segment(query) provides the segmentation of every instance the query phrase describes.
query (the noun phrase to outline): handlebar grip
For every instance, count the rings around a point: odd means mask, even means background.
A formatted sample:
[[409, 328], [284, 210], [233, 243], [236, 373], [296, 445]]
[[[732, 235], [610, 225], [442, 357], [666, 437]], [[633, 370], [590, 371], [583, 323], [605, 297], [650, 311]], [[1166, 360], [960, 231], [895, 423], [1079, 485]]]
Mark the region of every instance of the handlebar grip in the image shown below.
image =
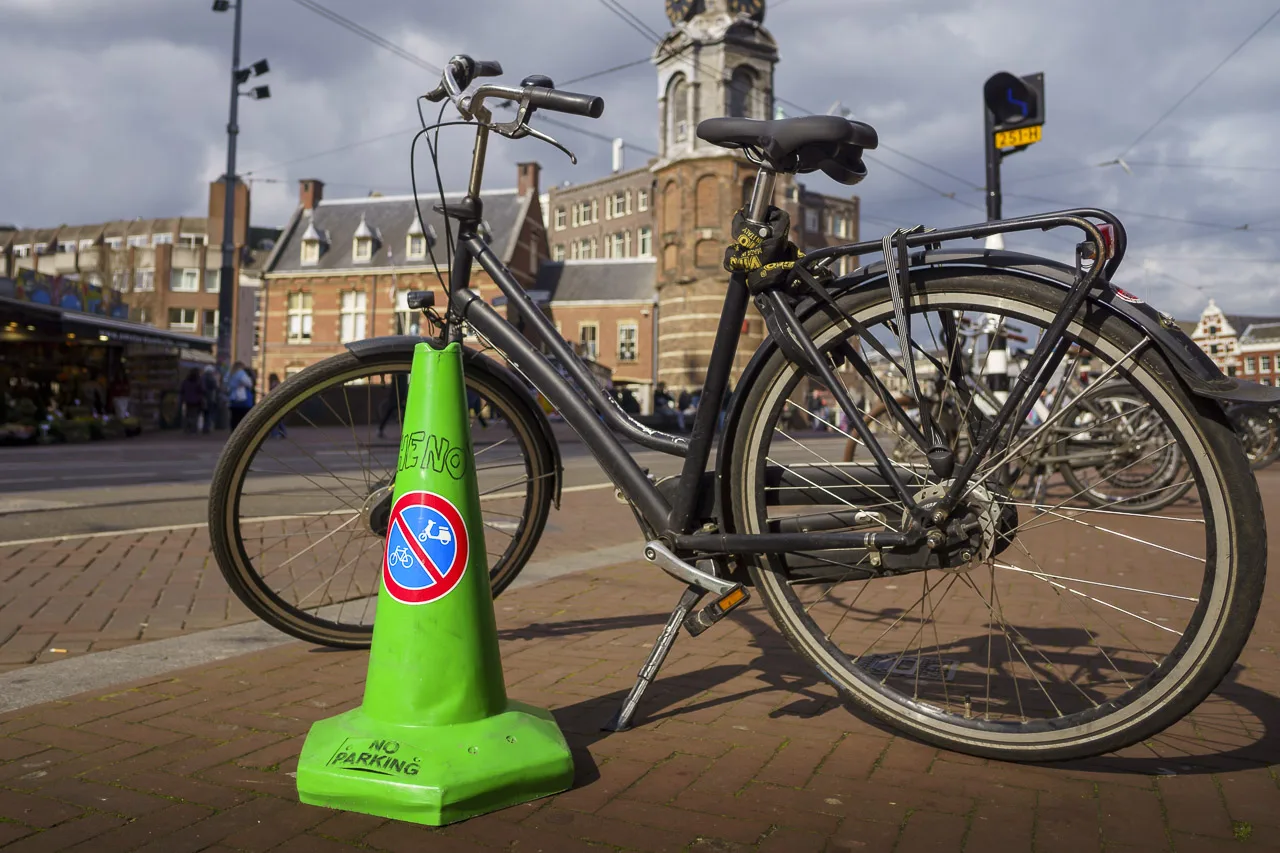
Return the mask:
[[499, 76], [503, 74], [503, 69], [501, 64], [497, 61], [475, 61], [474, 77], [488, 77]]
[[604, 101], [601, 97], [549, 89], [535, 86], [528, 89], [528, 98], [530, 106], [541, 109], [561, 112], [595, 118], [601, 117], [604, 109]]

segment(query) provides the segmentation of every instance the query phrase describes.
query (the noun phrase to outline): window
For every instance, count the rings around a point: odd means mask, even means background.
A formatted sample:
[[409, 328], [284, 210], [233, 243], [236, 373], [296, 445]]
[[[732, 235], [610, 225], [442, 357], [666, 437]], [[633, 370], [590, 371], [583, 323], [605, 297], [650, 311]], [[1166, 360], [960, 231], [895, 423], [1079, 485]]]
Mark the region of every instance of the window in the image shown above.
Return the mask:
[[590, 224], [598, 221], [598, 217], [599, 209], [597, 200], [578, 202], [574, 205], [572, 217], [573, 225], [577, 226]]
[[638, 355], [638, 326], [634, 323], [618, 323], [618, 361], [623, 362], [636, 362]]
[[597, 359], [598, 353], [598, 324], [594, 323], [579, 323], [579, 350], [581, 354], [593, 360]]
[[850, 218], [843, 215], [836, 214], [831, 217], [831, 233], [836, 237], [846, 239], [850, 237]]
[[34, 244], [34, 253], [38, 256], [40, 256], [48, 254], [48, 248], [49, 244], [46, 242], [42, 242]]
[[144, 234], [145, 235], [132, 235], [127, 238], [127, 243], [129, 247], [141, 248], [149, 245], [149, 236]]
[[820, 233], [820, 218], [819, 213], [816, 209], [810, 208], [805, 208], [805, 231], [811, 233]]
[[118, 270], [111, 273], [111, 286], [113, 290], [123, 293], [128, 291], [129, 280], [127, 271]]
[[1215, 325], [1209, 325], [1207, 328], [1207, 334], [1212, 336], [1218, 334], [1218, 327]]
[[196, 248], [202, 246], [207, 245], [207, 236], [199, 234], [183, 233], [179, 235], [178, 246], [186, 248]]
[[551, 255], [554, 261], [564, 261], [566, 256], [566, 252], [564, 244], [556, 244], [552, 249]]
[[123, 237], [108, 237], [104, 239], [104, 243], [112, 250], [120, 250], [123, 246]]
[[90, 286], [100, 288], [103, 286], [103, 278], [101, 274], [96, 272], [92, 272], [87, 275], [87, 281]]
[[754, 112], [753, 105], [753, 89], [755, 82], [755, 74], [750, 68], [743, 66], [735, 69], [728, 84], [726, 116], [735, 117], [752, 117]]
[[77, 249], [77, 244], [75, 240], [68, 241], [58, 241], [57, 246], [57, 252], [74, 254]]
[[1244, 370], [1246, 374], [1252, 374], [1256, 372], [1256, 361], [1254, 357], [1246, 357], [1244, 360]]
[[590, 203], [590, 223], [596, 223], [599, 219], [599, 201], [593, 198]]
[[155, 246], [173, 244], [173, 233], [158, 233], [153, 235], [152, 240], [152, 245]]
[[1220, 348], [1218, 344], [1210, 344], [1210, 354], [1215, 355], [1219, 353]]
[[13, 246], [13, 253], [15, 257], [22, 258], [30, 257], [31, 247], [28, 243], [21, 245], [17, 245]]
[[649, 209], [649, 194], [648, 190], [637, 190], [637, 211], [644, 212]]
[[1260, 372], [1269, 372], [1271, 369], [1271, 355], [1262, 355], [1260, 358]]
[[567, 217], [565, 208], [561, 207], [556, 209], [554, 213], [554, 226], [555, 230], [565, 230], [567, 223]]
[[303, 292], [289, 293], [287, 299], [287, 343], [309, 343], [312, 338], [312, 294]]
[[638, 240], [637, 255], [643, 257], [652, 257], [652, 228], [649, 226], [643, 226], [638, 231]]
[[134, 290], [139, 292], [154, 291], [154, 270], [141, 270], [134, 270]]
[[353, 260], [357, 262], [367, 262], [371, 259], [372, 253], [372, 245], [373, 241], [371, 237], [358, 237], [354, 239], [353, 254]]
[[423, 314], [419, 311], [411, 310], [408, 305], [408, 290], [401, 290], [396, 293], [396, 334], [419, 335], [423, 321]]
[[606, 198], [606, 218], [609, 219], [624, 216], [631, 213], [631, 195], [629, 191], [619, 191]]
[[407, 237], [406, 252], [407, 257], [411, 259], [423, 259], [426, 255], [427, 241], [425, 235], [417, 234], [411, 234]]
[[670, 139], [674, 142], [681, 142], [689, 139], [689, 87], [684, 75], [676, 75], [668, 86], [667, 95]]
[[221, 269], [212, 269], [205, 272], [205, 291], [211, 293], [218, 293], [220, 290], [220, 285]]
[[597, 253], [598, 247], [597, 238], [592, 237], [590, 238], [585, 238], [575, 241], [571, 244], [571, 255], [572, 259], [593, 259], [597, 257]]
[[1227, 376], [1231, 377], [1235, 377], [1237, 374], [1237, 370], [1235, 366], [1232, 365], [1227, 367]]
[[172, 330], [186, 332], [196, 332], [197, 311], [193, 308], [170, 308], [168, 311], [168, 328]]
[[202, 336], [212, 338], [217, 337], [219, 320], [217, 309], [204, 309], [202, 313]]
[[341, 294], [340, 313], [340, 342], [345, 343], [364, 339], [366, 335], [366, 313], [367, 293], [363, 291], [349, 291]]
[[304, 239], [301, 248], [301, 263], [305, 265], [318, 263], [320, 252], [320, 240], [314, 240]]
[[184, 268], [186, 269], [174, 270], [171, 275], [171, 290], [178, 292], [198, 292], [199, 288], [199, 270], [192, 268]]
[[606, 245], [606, 256], [613, 258], [625, 258], [629, 256], [631, 240], [630, 231], [626, 232], [619, 232], [612, 235]]
[[96, 241], [92, 238], [87, 238], [79, 240], [79, 249], [83, 251], [83, 250], [90, 249], [94, 246]]

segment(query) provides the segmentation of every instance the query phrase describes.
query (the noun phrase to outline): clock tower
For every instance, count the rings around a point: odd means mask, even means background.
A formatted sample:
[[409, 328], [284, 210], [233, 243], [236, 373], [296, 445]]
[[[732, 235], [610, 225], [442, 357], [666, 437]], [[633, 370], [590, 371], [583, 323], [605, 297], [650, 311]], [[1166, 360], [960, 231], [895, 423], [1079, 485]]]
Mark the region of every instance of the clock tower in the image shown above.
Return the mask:
[[[765, 0], [666, 0], [666, 13], [674, 28], [657, 47], [653, 60], [658, 70], [659, 156], [653, 164], [657, 204], [654, 253], [657, 257], [659, 378], [671, 390], [696, 389], [706, 373], [728, 275], [722, 267], [724, 251], [731, 241], [730, 222], [749, 194], [757, 168], [743, 157], [696, 138], [696, 126], [704, 119], [721, 116], [768, 119], [773, 117], [773, 76], [778, 57], [775, 40], [763, 26]], [[764, 336], [763, 319], [752, 309], [744, 326], [733, 380]], [[778, 180], [778, 205], [792, 182]]]

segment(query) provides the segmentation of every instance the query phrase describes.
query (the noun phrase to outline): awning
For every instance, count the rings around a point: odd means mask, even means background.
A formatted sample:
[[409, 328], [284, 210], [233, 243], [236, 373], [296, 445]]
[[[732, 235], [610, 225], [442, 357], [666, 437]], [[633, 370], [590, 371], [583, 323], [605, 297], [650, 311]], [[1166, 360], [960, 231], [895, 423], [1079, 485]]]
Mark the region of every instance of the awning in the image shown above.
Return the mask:
[[145, 324], [4, 297], [0, 297], [0, 321], [13, 319], [19, 322], [59, 323], [64, 334], [74, 334], [79, 338], [90, 340], [102, 340], [170, 347], [177, 347], [212, 353], [217, 342], [213, 339], [161, 329]]

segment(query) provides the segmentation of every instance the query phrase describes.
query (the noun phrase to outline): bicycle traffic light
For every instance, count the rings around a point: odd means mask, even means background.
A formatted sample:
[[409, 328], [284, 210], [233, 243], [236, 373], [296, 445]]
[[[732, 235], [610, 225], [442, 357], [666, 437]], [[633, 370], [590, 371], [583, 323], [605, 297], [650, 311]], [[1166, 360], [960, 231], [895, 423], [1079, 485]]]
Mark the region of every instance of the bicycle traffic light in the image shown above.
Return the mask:
[[1021, 147], [1039, 142], [1042, 137], [1042, 128], [1045, 116], [1044, 95], [1044, 74], [1040, 73], [1019, 77], [1007, 72], [999, 72], [989, 77], [984, 86], [984, 102], [991, 115], [994, 147], [998, 149]]

